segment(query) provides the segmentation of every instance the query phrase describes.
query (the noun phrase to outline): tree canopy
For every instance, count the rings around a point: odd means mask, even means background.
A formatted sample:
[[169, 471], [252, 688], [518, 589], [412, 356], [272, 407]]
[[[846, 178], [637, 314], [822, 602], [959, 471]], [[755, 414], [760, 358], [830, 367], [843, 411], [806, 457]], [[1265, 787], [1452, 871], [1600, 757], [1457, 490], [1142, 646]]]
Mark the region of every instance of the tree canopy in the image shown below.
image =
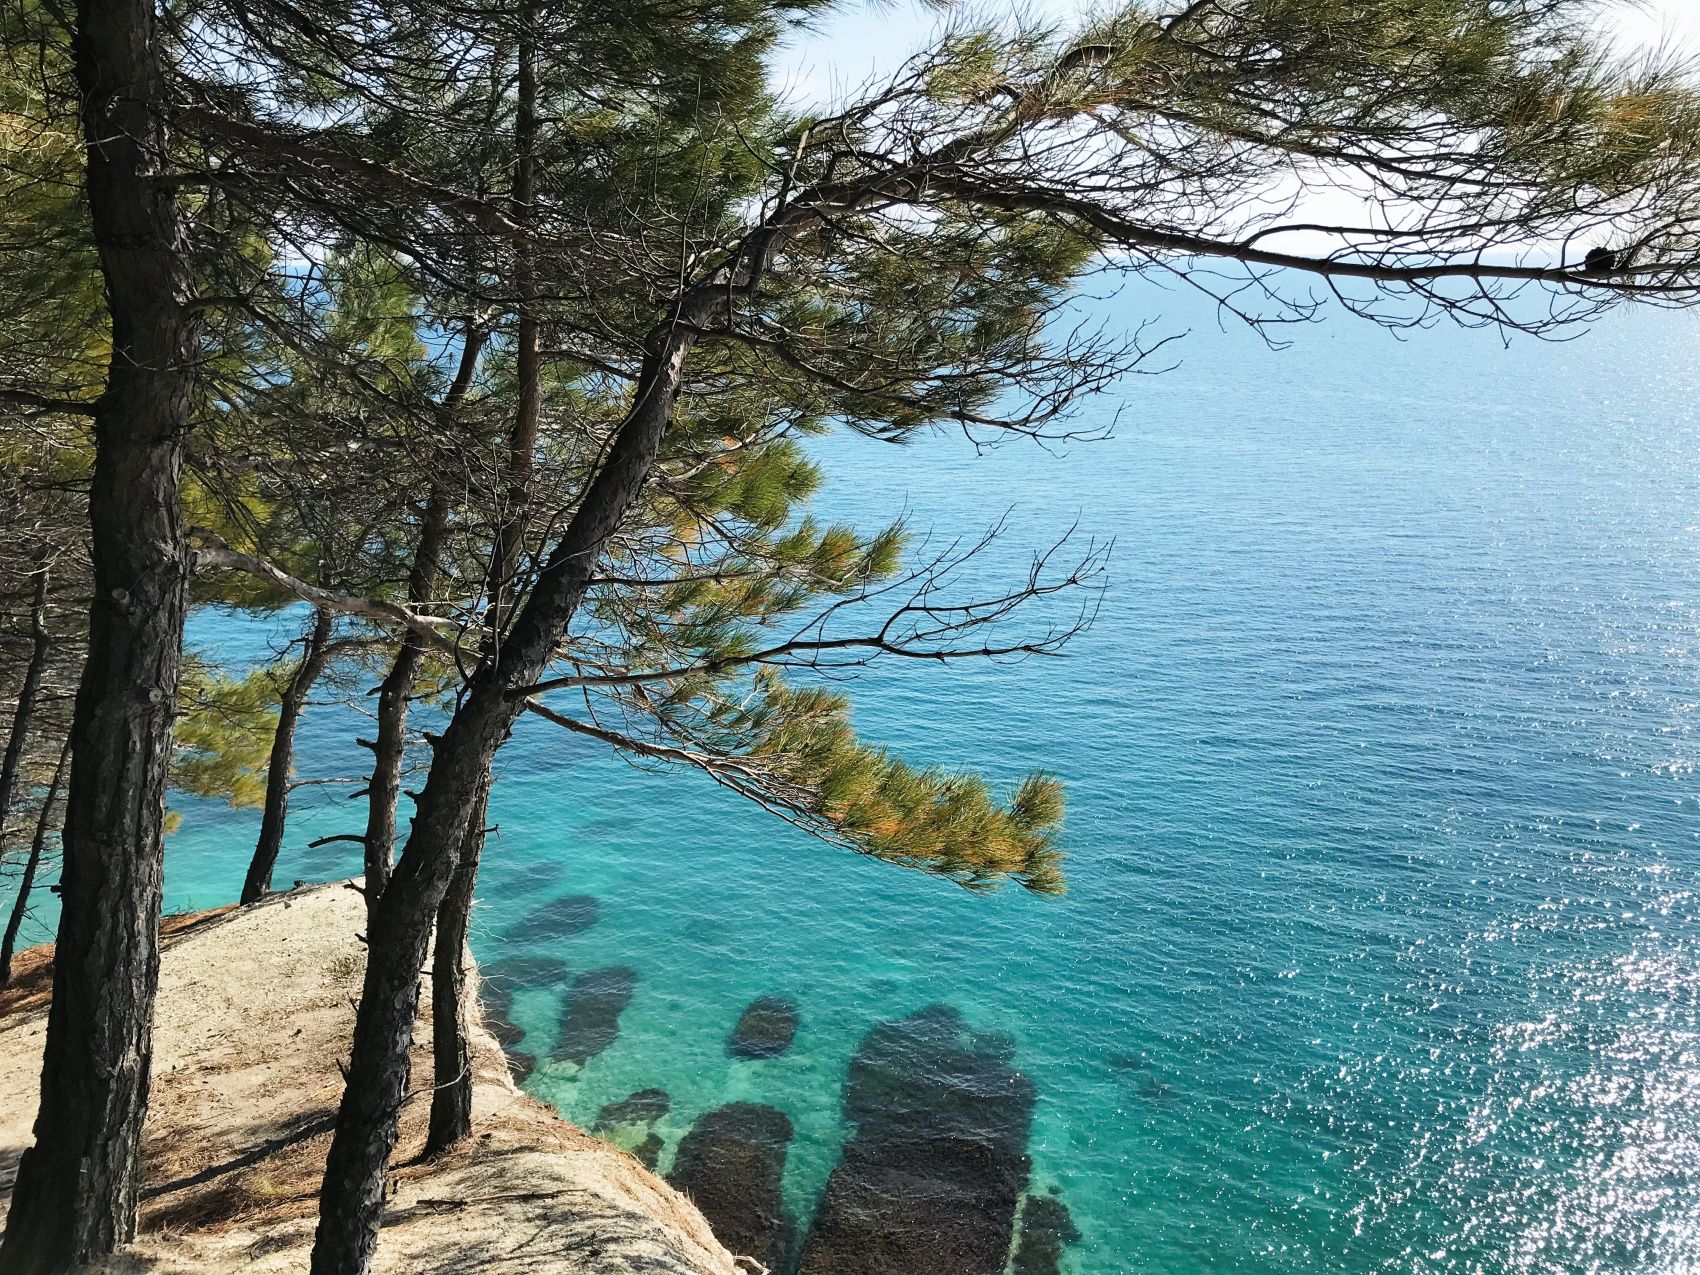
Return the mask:
[[[1000, 787], [961, 767], [921, 768], [854, 732], [850, 674], [872, 661], [939, 666], [1052, 655], [1093, 621], [1107, 549], [1062, 525], [1025, 575], [986, 587], [978, 564], [1000, 528], [832, 525], [810, 511], [822, 478], [813, 438], [845, 430], [898, 446], [930, 431], [960, 432], [970, 445], [1078, 436], [1083, 405], [1162, 365], [1170, 339], [1152, 319], [1119, 331], [1084, 318], [1079, 298], [1094, 278], [1192, 288], [1267, 336], [1335, 311], [1397, 328], [1446, 322], [1549, 337], [1625, 303], [1687, 305], [1700, 296], [1700, 87], [1679, 63], [1612, 56], [1592, 35], [1590, 0], [1132, 0], [1066, 25], [960, 17], [893, 75], [830, 104], [788, 104], [769, 83], [775, 43], [828, 10], [824, 0], [482, 0], [454, 5], [358, 0], [17, 1], [0, 17], [0, 261], [0, 446], [14, 519], [0, 538], [0, 597], [10, 609], [3, 683], [19, 706], [11, 806], [52, 810], [69, 712], [61, 949], [100, 954], [123, 933], [125, 981], [60, 961], [41, 1118], [70, 1132], [23, 1161], [4, 1257], [43, 1272], [106, 1253], [132, 1229], [167, 783], [265, 808], [242, 897], [268, 890], [288, 804], [295, 724], [315, 693], [375, 692], [364, 845], [371, 956], [321, 1207], [314, 1271], [363, 1271], [371, 1260], [427, 944], [458, 954], [502, 742], [526, 711], [650, 765], [692, 767], [823, 840], [971, 888], [1062, 889], [1063, 787], [1043, 773]], [[272, 667], [239, 673], [181, 655], [183, 619], [193, 605], [272, 611], [305, 603], [300, 639]], [[453, 959], [439, 965], [436, 1148], [468, 1128]], [[410, 827], [399, 816], [407, 767], [423, 772]], [[25, 711], [31, 666], [55, 707]], [[54, 667], [26, 655], [51, 626]], [[141, 727], [115, 706], [147, 704]]]

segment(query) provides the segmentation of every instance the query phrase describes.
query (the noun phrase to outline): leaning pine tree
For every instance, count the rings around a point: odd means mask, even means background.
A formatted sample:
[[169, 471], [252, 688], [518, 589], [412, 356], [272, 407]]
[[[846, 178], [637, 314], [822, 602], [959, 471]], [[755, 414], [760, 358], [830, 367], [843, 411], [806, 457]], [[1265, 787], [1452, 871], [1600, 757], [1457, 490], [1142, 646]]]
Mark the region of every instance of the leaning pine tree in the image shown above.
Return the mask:
[[[1094, 561], [1043, 555], [1032, 576], [987, 599], [952, 591], [960, 550], [897, 568], [892, 540], [794, 523], [807, 482], [755, 477], [787, 463], [786, 440], [826, 422], [898, 442], [939, 425], [982, 437], [1063, 431], [1071, 408], [1139, 363], [1143, 349], [1081, 333], [1064, 316], [1077, 281], [1095, 270], [1185, 282], [1255, 324], [1310, 318], [1329, 300], [1381, 323], [1455, 320], [1543, 333], [1627, 299], [1687, 302], [1700, 286], [1700, 98], [1673, 72], [1614, 64], [1587, 45], [1588, 0], [1229, 0], [1124, 8], [1078, 32], [960, 30], [846, 110], [800, 117], [778, 110], [760, 89], [761, 55], [796, 9], [750, 0], [635, 11], [628, 6], [419, 7], [316, 22], [296, 4], [201, 5], [176, 31], [176, 120], [195, 140], [179, 167], [292, 243], [381, 243], [476, 322], [531, 319], [544, 386], [526, 537], [496, 613], [467, 641], [392, 600], [340, 596], [339, 608], [456, 650], [466, 661], [400, 856], [369, 917], [370, 952], [343, 1098], [321, 1196], [315, 1272], [364, 1272], [375, 1247], [426, 949], [507, 732], [526, 710], [655, 759], [693, 764], [858, 849], [968, 884], [1057, 885], [1055, 785], [1036, 777], [1002, 800], [977, 781], [918, 771], [855, 740], [842, 698], [783, 678], [787, 665], [1044, 649], [1076, 622], [1053, 608], [1093, 577]], [[20, 1184], [8, 1232], [48, 1238], [63, 1217], [80, 1256], [116, 1241], [133, 1211], [134, 1157], [91, 1152], [117, 1202], [46, 1194], [93, 1132], [133, 1137], [146, 1080], [75, 1122], [77, 1145], [41, 1155]], [[528, 40], [540, 106], [528, 197], [492, 184], [519, 92], [513, 59]], [[113, 99], [85, 84], [99, 163], [159, 137], [144, 94], [130, 128], [94, 129]], [[91, 942], [158, 905], [143, 892], [116, 918], [68, 889], [63, 933]], [[55, 999], [49, 1064], [88, 1038], [93, 1002]], [[1320, 226], [1303, 192], [1324, 183], [1364, 192], [1361, 213]], [[66, 861], [100, 812], [87, 803], [81, 732], [71, 782]], [[144, 1042], [150, 978], [106, 988], [100, 1008], [132, 998], [124, 1042]], [[160, 157], [147, 149], [129, 164], [141, 186], [113, 189], [91, 159], [90, 206], [147, 190]], [[121, 336], [143, 303], [118, 259], [106, 264]], [[95, 529], [99, 581], [103, 527], [149, 532], [153, 506], [112, 506]], [[84, 731], [112, 695], [85, 683]], [[184, 308], [172, 301], [157, 333], [180, 341]], [[92, 24], [91, 68], [119, 54]], [[124, 47], [152, 52], [136, 10], [117, 6], [139, 39]], [[43, 1130], [66, 1113], [64, 1095], [44, 1094]], [[59, 1241], [36, 1269], [56, 1269], [74, 1249]], [[487, 585], [465, 571], [460, 598]], [[505, 526], [480, 509], [465, 524]]]
[[[1690, 300], [1698, 283], [1693, 215], [1700, 203], [1700, 116], [1692, 90], [1669, 72], [1612, 65], [1586, 45], [1582, 2], [1225, 0], [1164, 14], [1133, 6], [1065, 39], [1046, 31], [956, 31], [880, 91], [830, 117], [789, 118], [748, 92], [701, 97], [683, 120], [627, 84], [583, 74], [600, 11], [549, 14], [580, 34], [535, 44], [560, 155], [539, 139], [535, 194], [523, 220], [445, 170], [397, 169], [384, 126], [286, 127], [257, 102], [239, 119], [203, 110], [196, 123], [239, 171], [265, 163], [315, 215], [359, 231], [342, 206], [383, 209], [391, 241], [482, 234], [494, 245], [522, 229], [549, 354], [617, 407], [603, 426], [588, 412], [560, 431], [579, 467], [555, 534], [523, 565], [433, 753], [410, 836], [372, 916], [370, 957], [345, 1096], [323, 1189], [315, 1270], [358, 1271], [369, 1262], [406, 1072], [418, 969], [497, 752], [518, 714], [529, 709], [648, 755], [710, 766], [874, 853], [976, 885], [1007, 878], [1054, 884], [1055, 791], [1035, 780], [1002, 805], [975, 783], [917, 774], [853, 741], [838, 697], [781, 681], [774, 666], [878, 655], [983, 653], [1035, 644], [984, 635], [1022, 605], [1088, 574], [1071, 563], [980, 604], [947, 596], [948, 554], [896, 598], [868, 581], [798, 631], [763, 636], [767, 624], [796, 610], [744, 603], [706, 559], [736, 558], [742, 529], [707, 547], [686, 513], [672, 547], [641, 544], [690, 470], [679, 459], [697, 421], [715, 421], [730, 452], [831, 420], [898, 442], [938, 423], [984, 435], [1054, 431], [1076, 403], [1138, 363], [1142, 350], [1083, 338], [1058, 320], [1076, 280], [1094, 269], [1182, 279], [1255, 324], [1310, 318], [1330, 295], [1352, 312], [1393, 325], [1440, 318], [1544, 332], [1625, 299]], [[694, 160], [631, 182], [617, 147], [589, 174], [577, 167], [610, 130], [673, 125], [673, 157]], [[1363, 216], [1328, 226], [1303, 212], [1305, 185], [1350, 184], [1367, 192]], [[740, 20], [757, 46], [777, 13], [745, 12]], [[546, 697], [570, 689], [582, 706], [569, 714]], [[417, 84], [421, 52], [410, 45], [406, 73]], [[674, 604], [631, 603], [644, 588]]]

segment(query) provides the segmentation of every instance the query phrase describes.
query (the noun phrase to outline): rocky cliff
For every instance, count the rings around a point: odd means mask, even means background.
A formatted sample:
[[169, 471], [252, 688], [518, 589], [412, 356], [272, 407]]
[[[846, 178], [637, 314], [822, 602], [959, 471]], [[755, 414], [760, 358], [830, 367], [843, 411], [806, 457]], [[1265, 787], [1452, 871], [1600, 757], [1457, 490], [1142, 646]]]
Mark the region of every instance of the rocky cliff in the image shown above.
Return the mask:
[[[167, 922], [155, 1034], [154, 1093], [146, 1133], [146, 1166], [139, 1238], [113, 1270], [196, 1273], [304, 1271], [312, 1238], [318, 1180], [341, 1087], [338, 1059], [345, 1056], [362, 969], [363, 905], [355, 892], [336, 884], [279, 895], [258, 906], [172, 918]], [[418, 1163], [430, 1096], [418, 1086], [406, 1112], [377, 1268], [381, 1272], [470, 1272], [729, 1275], [745, 1269], [717, 1242], [695, 1206], [631, 1156], [582, 1132], [515, 1088], [496, 1042], [480, 1031], [476, 1043], [475, 1134], [467, 1146], [439, 1160]], [[17, 983], [0, 996], [0, 1215], [4, 1212], [18, 1156], [31, 1139], [50, 974], [50, 949], [20, 955]], [[430, 1078], [428, 1004], [416, 1033], [415, 1080]]]

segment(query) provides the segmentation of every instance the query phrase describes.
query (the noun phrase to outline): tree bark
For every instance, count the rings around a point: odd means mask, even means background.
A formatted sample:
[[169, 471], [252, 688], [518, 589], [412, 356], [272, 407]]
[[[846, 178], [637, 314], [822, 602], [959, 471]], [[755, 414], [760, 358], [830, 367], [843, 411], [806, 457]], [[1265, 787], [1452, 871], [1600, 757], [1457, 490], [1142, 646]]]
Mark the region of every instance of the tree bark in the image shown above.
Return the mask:
[[112, 326], [108, 379], [94, 415], [95, 462], [89, 500], [94, 584], [87, 660], [76, 700], [65, 825], [61, 908], [35, 1141], [19, 1163], [0, 1261], [8, 1275], [44, 1275], [100, 1260], [134, 1234], [142, 1127], [150, 1084], [152, 1015], [157, 983], [163, 828], [189, 570], [179, 490], [197, 344], [182, 219], [161, 173], [166, 163], [153, 0], [79, 0], [73, 50], [87, 150], [87, 204], [105, 281]]
[[460, 862], [437, 913], [432, 968], [433, 1008], [433, 1092], [425, 1154], [433, 1157], [444, 1152], [471, 1133], [472, 1091], [471, 1052], [469, 1038], [468, 935], [478, 869], [485, 835], [490, 782], [486, 782], [477, 796], [460, 855]]
[[442, 736], [433, 741], [434, 755], [406, 846], [371, 917], [366, 978], [357, 1018], [346, 1086], [327, 1163], [311, 1269], [314, 1275], [365, 1275], [375, 1248], [390, 1153], [394, 1150], [399, 1110], [406, 1088], [420, 974], [433, 922], [456, 869], [472, 811], [497, 749], [525, 702], [525, 690], [538, 680], [586, 593], [602, 552], [647, 481], [673, 412], [684, 365], [699, 330], [724, 303], [724, 284], [693, 290], [682, 299], [674, 319], [652, 333], [634, 399], [601, 466], [506, 635], [471, 675], [460, 705]]
[[247, 873], [239, 901], [245, 905], [255, 903], [270, 892], [274, 868], [281, 849], [288, 811], [296, 729], [310, 693], [328, 662], [333, 624], [333, 612], [320, 607], [306, 636], [303, 654], [280, 699], [279, 717], [268, 762], [267, 785], [259, 837]]
[[487, 583], [489, 628], [499, 636], [511, 614], [519, 590], [515, 579], [528, 527], [542, 400], [540, 336], [535, 269], [530, 233], [534, 219], [535, 151], [539, 126], [536, 77], [535, 0], [525, 0], [521, 13], [522, 33], [517, 54], [516, 154], [511, 213], [518, 229], [513, 245], [516, 290], [518, 295], [516, 345], [516, 400], [506, 476], [505, 515], [496, 532]]
[[795, 228], [819, 217], [819, 210], [775, 222], [753, 241], [743, 259], [682, 291], [669, 316], [649, 333], [632, 401], [572, 518], [543, 564], [516, 618], [469, 677], [459, 706], [443, 735], [432, 741], [434, 754], [405, 849], [371, 917], [366, 982], [357, 1015], [347, 1080], [325, 1172], [311, 1268], [312, 1275], [366, 1275], [376, 1242], [387, 1173], [406, 1087], [421, 968], [437, 911], [457, 869], [469, 820], [498, 749], [582, 604], [603, 552], [648, 481], [674, 411], [687, 361], [699, 335], [728, 305], [734, 290], [752, 288], [772, 254]]
[[28, 909], [28, 901], [45, 852], [46, 843], [51, 831], [52, 813], [62, 786], [71, 753], [71, 740], [68, 735], [63, 745], [37, 820], [35, 830], [16, 896], [0, 946], [0, 987], [9, 986], [17, 938]]
[[[399, 1111], [406, 1097], [410, 1075], [410, 1050], [418, 1007], [421, 974], [434, 918], [454, 872], [468, 809], [481, 783], [478, 757], [495, 751], [474, 746], [495, 726], [499, 703], [486, 693], [477, 712], [458, 712], [449, 727], [473, 738], [452, 748], [456, 765], [432, 768], [408, 842], [384, 891], [371, 909], [368, 927], [368, 956], [344, 1092], [324, 1176], [311, 1270], [314, 1275], [365, 1275], [375, 1249], [390, 1156], [395, 1148]], [[439, 740], [438, 757], [446, 751]]]
[[[517, 51], [516, 153], [512, 215], [520, 231], [514, 242], [517, 293], [516, 404], [508, 456], [504, 516], [494, 535], [487, 579], [486, 654], [495, 652], [519, 589], [517, 575], [530, 525], [536, 447], [541, 421], [542, 371], [535, 274], [529, 237], [535, 193], [535, 150], [538, 128], [534, 2], [528, 0], [522, 10], [523, 35]], [[475, 798], [456, 873], [437, 915], [432, 981], [434, 1081], [427, 1154], [439, 1154], [471, 1133], [471, 1083], [466, 949], [472, 905], [481, 858], [493, 771], [488, 773]]]
[[[410, 631], [404, 636], [391, 667], [379, 687], [373, 769], [368, 786], [367, 824], [364, 835], [365, 895], [369, 912], [387, 883], [392, 867], [404, 760], [409, 702], [425, 655], [424, 638]], [[414, 606], [431, 600], [447, 526], [447, 501], [440, 487], [434, 485], [429, 495], [410, 577], [409, 602]]]
[[[392, 869], [403, 765], [405, 759], [408, 706], [426, 650], [423, 636], [411, 631], [405, 634], [391, 668], [380, 686], [373, 769], [368, 788], [368, 812], [364, 843], [366, 900], [369, 912], [386, 885]], [[409, 582], [410, 609], [432, 601], [448, 527], [449, 500], [443, 485], [434, 483], [429, 493]], [[440, 406], [446, 422], [453, 423], [473, 381], [486, 336], [479, 326], [468, 324], [456, 375]]]
[[35, 581], [31, 605], [32, 647], [18, 695], [12, 726], [3, 758], [0, 762], [0, 851], [4, 848], [5, 825], [10, 815], [23, 755], [29, 735], [34, 708], [46, 665], [50, 642], [45, 620], [48, 579], [48, 550], [44, 547], [38, 551], [36, 565], [32, 573]]

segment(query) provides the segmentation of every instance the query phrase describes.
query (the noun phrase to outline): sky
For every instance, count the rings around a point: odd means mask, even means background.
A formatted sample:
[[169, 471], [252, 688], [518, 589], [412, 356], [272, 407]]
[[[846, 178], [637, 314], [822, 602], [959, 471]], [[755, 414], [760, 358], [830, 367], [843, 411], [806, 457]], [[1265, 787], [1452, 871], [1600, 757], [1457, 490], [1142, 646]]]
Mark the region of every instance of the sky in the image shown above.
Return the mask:
[[[798, 104], [840, 101], [847, 91], [890, 72], [951, 18], [951, 12], [997, 15], [1017, 13], [1018, 5], [1011, 0], [984, 0], [943, 10], [918, 4], [913, 0], [888, 0], [847, 6], [813, 32], [797, 37], [774, 59], [788, 99]], [[1601, 0], [1601, 27], [1627, 48], [1667, 47], [1690, 50], [1700, 58], [1700, 0]], [[1076, 0], [1024, 0], [1018, 11], [1065, 21], [1067, 17], [1098, 6]]]

